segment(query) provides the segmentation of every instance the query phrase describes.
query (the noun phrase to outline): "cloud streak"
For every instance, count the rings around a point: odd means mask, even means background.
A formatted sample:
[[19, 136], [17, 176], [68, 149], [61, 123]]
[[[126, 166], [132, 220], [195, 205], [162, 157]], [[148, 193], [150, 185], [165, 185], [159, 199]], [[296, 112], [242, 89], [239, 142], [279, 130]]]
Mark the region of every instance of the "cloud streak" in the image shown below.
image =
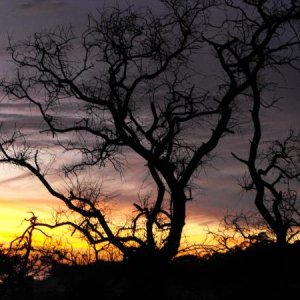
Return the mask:
[[49, 13], [55, 12], [62, 9], [66, 5], [65, 1], [57, 0], [32, 0], [28, 1], [23, 1], [19, 3], [16, 4], [16, 10], [18, 14], [23, 15], [35, 15]]
[[32, 178], [32, 174], [26, 173], [24, 174], [23, 174], [12, 177], [2, 180], [0, 180], [0, 186], [3, 185], [11, 183], [16, 183], [16, 182], [21, 180], [26, 179], [31, 176]]

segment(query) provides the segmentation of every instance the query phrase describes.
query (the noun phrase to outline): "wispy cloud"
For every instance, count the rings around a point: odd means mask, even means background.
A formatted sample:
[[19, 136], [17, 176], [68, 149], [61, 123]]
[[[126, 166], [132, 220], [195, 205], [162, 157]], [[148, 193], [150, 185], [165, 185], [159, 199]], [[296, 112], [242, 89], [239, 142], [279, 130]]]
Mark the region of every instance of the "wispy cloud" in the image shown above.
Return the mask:
[[16, 6], [16, 10], [19, 14], [26, 15], [33, 15], [46, 13], [53, 12], [59, 10], [60, 10], [66, 5], [65, 1], [59, 0], [27, 0], [29, 1], [25, 1], [19, 2]]
[[27, 173], [24, 174], [23, 174], [11, 177], [6, 179], [0, 180], [0, 186], [5, 184], [14, 183], [20, 180], [26, 179], [27, 178], [34, 175]]

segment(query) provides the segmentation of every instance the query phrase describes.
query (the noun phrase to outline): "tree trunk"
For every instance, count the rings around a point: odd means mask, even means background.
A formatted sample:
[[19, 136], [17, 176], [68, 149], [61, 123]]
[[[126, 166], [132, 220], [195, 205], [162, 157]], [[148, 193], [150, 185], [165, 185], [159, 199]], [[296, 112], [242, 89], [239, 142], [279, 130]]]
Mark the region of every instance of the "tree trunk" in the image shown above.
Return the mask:
[[177, 188], [173, 191], [171, 191], [172, 213], [171, 225], [168, 237], [167, 238], [165, 244], [162, 249], [159, 250], [151, 247], [151, 243], [147, 246], [136, 249], [137, 248], [132, 248], [129, 252], [126, 258], [129, 263], [136, 265], [150, 267], [154, 267], [154, 269], [156, 265], [163, 265], [167, 263], [177, 255], [180, 245], [183, 228], [185, 224], [186, 208], [186, 198], [183, 188]]
[[279, 229], [275, 230], [276, 240], [276, 244], [279, 246], [285, 246], [287, 243], [287, 230], [281, 226], [281, 228], [277, 228]]
[[171, 198], [173, 211], [170, 231], [166, 243], [161, 252], [163, 260], [169, 261], [177, 255], [180, 244], [181, 238], [183, 228], [185, 224], [186, 206], [186, 197], [184, 193], [184, 188], [177, 188], [173, 190], [175, 191], [171, 191]]

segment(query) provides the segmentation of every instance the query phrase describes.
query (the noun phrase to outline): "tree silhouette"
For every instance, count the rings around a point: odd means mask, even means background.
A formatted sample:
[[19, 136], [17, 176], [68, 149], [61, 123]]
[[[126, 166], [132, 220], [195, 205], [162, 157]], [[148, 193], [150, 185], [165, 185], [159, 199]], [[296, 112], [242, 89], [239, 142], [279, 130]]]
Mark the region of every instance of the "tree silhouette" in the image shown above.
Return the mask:
[[40, 252], [38, 247], [33, 247], [33, 234], [35, 230], [39, 231], [43, 233], [40, 229], [35, 227], [37, 219], [33, 213], [29, 219], [25, 219], [30, 225], [26, 228], [22, 234], [11, 241], [10, 246], [6, 249], [4, 246], [0, 251], [0, 285], [1, 299], [7, 299], [18, 300], [20, 299], [29, 300], [33, 299], [34, 278], [43, 277], [49, 272], [53, 259], [53, 257], [49, 255], [49, 249], [44, 249]]
[[[156, 14], [149, 10], [137, 11], [130, 7], [126, 9], [114, 8], [102, 11], [98, 17], [90, 16], [87, 28], [77, 40], [71, 29], [59, 28], [52, 31], [37, 33], [27, 40], [14, 43], [10, 41], [9, 51], [18, 70], [13, 80], [3, 80], [1, 86], [12, 101], [26, 101], [38, 109], [47, 127], [64, 151], [74, 154], [74, 161], [63, 169], [65, 178], [73, 182], [67, 193], [58, 190], [52, 182], [41, 160], [40, 151], [28, 142], [25, 135], [16, 132], [9, 138], [3, 137], [0, 148], [1, 162], [15, 164], [28, 170], [35, 175], [52, 195], [63, 201], [68, 209], [78, 216], [77, 220], [62, 220], [58, 218], [55, 224], [39, 224], [54, 227], [68, 225], [83, 234], [92, 245], [110, 244], [119, 249], [125, 258], [169, 261], [177, 254], [186, 217], [186, 203], [192, 198], [191, 185], [193, 178], [223, 137], [231, 133], [238, 122], [239, 106], [248, 103], [260, 104], [264, 88], [269, 81], [263, 77], [268, 71], [285, 66], [295, 67], [299, 59], [297, 49], [299, 42], [296, 28], [300, 15], [300, 7], [298, 1], [231, 1], [167, 0], [161, 1], [164, 13]], [[92, 185], [86, 187], [81, 178], [85, 170], [97, 166], [99, 171], [110, 163], [118, 172], [124, 171], [126, 160], [131, 153], [140, 158], [157, 188], [157, 193], [133, 204], [137, 212], [129, 224], [119, 227], [113, 226], [100, 192]], [[192, 66], [198, 65], [199, 69], [208, 61], [207, 53], [214, 54], [209, 58], [217, 70], [213, 89], [194, 74]]]
[[217, 229], [215, 231], [208, 228], [207, 235], [207, 240], [202, 247], [203, 248], [202, 253], [209, 257], [215, 253], [230, 253], [234, 254], [238, 250], [243, 250], [258, 245], [269, 245], [273, 244], [272, 235], [269, 230], [260, 214], [249, 211], [250, 212], [239, 212], [226, 214], [221, 220]]
[[278, 244], [283, 245], [294, 238], [299, 234], [300, 218], [300, 204], [295, 183], [299, 182], [300, 178], [300, 142], [299, 133], [295, 134], [292, 130], [289, 134], [283, 141], [277, 140], [269, 143], [269, 147], [260, 153], [258, 153], [258, 149], [260, 142], [260, 123], [257, 110], [253, 110], [254, 135], [252, 140], [248, 159], [246, 160], [239, 158], [237, 159], [247, 165], [250, 175], [243, 184], [243, 188], [247, 191], [255, 190], [255, 204], [260, 214], [274, 233]]

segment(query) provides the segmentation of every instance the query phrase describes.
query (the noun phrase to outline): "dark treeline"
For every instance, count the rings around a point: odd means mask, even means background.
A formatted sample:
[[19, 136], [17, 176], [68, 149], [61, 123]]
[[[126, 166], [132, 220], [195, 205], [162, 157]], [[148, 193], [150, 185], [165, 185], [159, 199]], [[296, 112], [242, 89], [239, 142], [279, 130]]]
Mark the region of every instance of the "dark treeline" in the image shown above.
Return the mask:
[[12, 266], [21, 262], [15, 257], [4, 257], [2, 252], [0, 259], [1, 279], [5, 279], [0, 286], [1, 300], [48, 300], [53, 299], [60, 300], [71, 299], [75, 300], [86, 299], [168, 299], [173, 300], [216, 299], [221, 300], [226, 299], [293, 299], [294, 295], [300, 294], [300, 288], [298, 282], [298, 271], [300, 267], [300, 244], [296, 243], [289, 245], [283, 249], [274, 243], [265, 243], [261, 242], [244, 249], [237, 246], [233, 251], [225, 253], [216, 253], [203, 257], [189, 255], [179, 256], [167, 264], [146, 266], [141, 264], [132, 265], [127, 262], [109, 262], [101, 261], [80, 265], [74, 265], [53, 261], [47, 277], [37, 280], [30, 276], [24, 277], [23, 280], [16, 281], [17, 276], [12, 276]]

